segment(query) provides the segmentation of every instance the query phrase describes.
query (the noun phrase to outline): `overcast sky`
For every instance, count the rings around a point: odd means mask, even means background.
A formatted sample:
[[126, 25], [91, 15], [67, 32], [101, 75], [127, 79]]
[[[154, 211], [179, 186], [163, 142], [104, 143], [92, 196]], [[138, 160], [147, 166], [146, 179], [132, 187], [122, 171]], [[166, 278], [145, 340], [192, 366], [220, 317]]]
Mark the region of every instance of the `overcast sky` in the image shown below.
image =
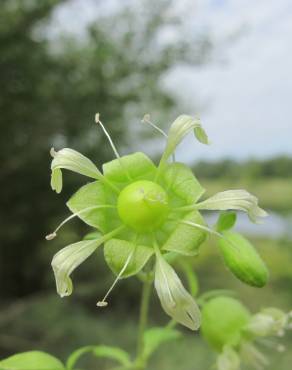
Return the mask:
[[[185, 103], [192, 114], [192, 99], [198, 100], [202, 105], [201, 119], [212, 141], [212, 147], [205, 147], [199, 144], [194, 147], [192, 138], [187, 138], [185, 143], [187, 146], [178, 151], [178, 158], [189, 162], [194, 158], [214, 159], [228, 156], [243, 159], [250, 157], [269, 157], [279, 154], [292, 154], [292, 0], [185, 0], [177, 3], [177, 11], [183, 14], [186, 8], [186, 24], [193, 30], [204, 30], [210, 34], [215, 46], [214, 55], [211, 62], [200, 68], [188, 68], [179, 66], [169, 74], [165, 82], [166, 86]], [[71, 13], [65, 10], [60, 16], [62, 22], [76, 12], [84, 12], [83, 20], [94, 18], [93, 6], [95, 1], [89, 0], [90, 7], [84, 7], [85, 1], [76, 1]], [[68, 28], [73, 27], [68, 20]]]

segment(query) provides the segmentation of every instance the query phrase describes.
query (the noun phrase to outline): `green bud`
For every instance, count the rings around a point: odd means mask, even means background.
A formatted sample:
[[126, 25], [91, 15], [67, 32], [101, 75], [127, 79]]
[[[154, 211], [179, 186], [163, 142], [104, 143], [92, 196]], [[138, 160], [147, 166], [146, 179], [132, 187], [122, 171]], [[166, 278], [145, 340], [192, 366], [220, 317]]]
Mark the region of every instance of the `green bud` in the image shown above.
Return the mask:
[[219, 242], [219, 247], [225, 263], [229, 270], [239, 279], [246, 284], [256, 287], [263, 287], [267, 283], [268, 277], [268, 271], [265, 264], [255, 249], [249, 241], [239, 234], [234, 232], [226, 231], [222, 233], [224, 237]]
[[202, 333], [207, 342], [217, 351], [222, 351], [223, 347], [227, 345], [232, 346], [237, 346], [241, 339], [242, 331], [249, 321], [250, 319], [250, 313], [240, 302], [233, 298], [220, 296], [210, 300], [203, 306], [202, 313], [202, 322], [201, 327]]

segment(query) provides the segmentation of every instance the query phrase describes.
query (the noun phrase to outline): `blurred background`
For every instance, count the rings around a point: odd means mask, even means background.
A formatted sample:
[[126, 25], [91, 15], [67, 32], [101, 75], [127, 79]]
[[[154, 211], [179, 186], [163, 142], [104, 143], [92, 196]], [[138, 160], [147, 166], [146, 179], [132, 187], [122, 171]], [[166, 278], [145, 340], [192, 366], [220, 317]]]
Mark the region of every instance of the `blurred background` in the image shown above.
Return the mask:
[[[55, 252], [67, 244], [80, 239], [89, 229], [79, 221], [72, 221], [54, 241], [47, 243], [43, 237], [68, 215], [64, 202], [87, 180], [66, 172], [64, 192], [57, 196], [50, 190], [50, 148], [71, 147], [87, 155], [99, 165], [114, 157], [107, 142], [94, 122], [94, 113], [99, 111], [121, 153], [142, 150], [156, 160], [163, 149], [163, 141], [140, 121], [145, 113], [150, 113], [154, 122], [165, 129], [180, 113], [199, 114], [213, 146], [194, 145], [193, 138], [187, 138], [178, 151], [177, 158], [188, 163], [207, 189], [207, 196], [225, 189], [242, 187], [257, 195], [263, 207], [269, 210], [270, 216], [262, 226], [251, 226], [245, 216], [239, 217], [238, 230], [245, 232], [259, 249], [271, 272], [270, 283], [261, 290], [248, 287], [239, 282], [224, 268], [213, 239], [201, 248], [201, 254], [193, 263], [200, 280], [200, 290], [223, 288], [236, 290], [240, 299], [254, 311], [268, 305], [274, 305], [286, 310], [292, 309], [292, 125], [291, 121], [292, 5], [289, 0], [184, 0], [180, 1], [150, 0], [63, 0], [0, 0], [0, 109], [1, 113], [0, 158], [1, 167], [0, 254], [0, 358], [33, 348], [50, 352], [63, 359], [74, 349], [89, 344], [106, 344], [120, 346], [134, 353], [141, 283], [134, 279], [123, 280], [112, 294], [109, 309], [97, 311], [95, 304], [112, 282], [113, 277], [103, 261], [102, 252], [87, 261], [74, 274], [75, 290], [72, 296], [62, 300], [56, 294], [50, 262]], [[164, 347], [152, 360], [149, 369], [210, 369], [215, 357], [198, 336], [186, 331], [184, 339]], [[290, 370], [292, 361], [292, 335], [286, 337], [287, 352], [281, 354], [270, 352], [271, 364], [269, 369]], [[150, 325], [163, 325], [167, 320], [154, 294], [152, 299]], [[83, 363], [88, 370], [109, 368], [110, 363], [90, 358]], [[215, 221], [214, 215], [208, 215], [210, 224]]]

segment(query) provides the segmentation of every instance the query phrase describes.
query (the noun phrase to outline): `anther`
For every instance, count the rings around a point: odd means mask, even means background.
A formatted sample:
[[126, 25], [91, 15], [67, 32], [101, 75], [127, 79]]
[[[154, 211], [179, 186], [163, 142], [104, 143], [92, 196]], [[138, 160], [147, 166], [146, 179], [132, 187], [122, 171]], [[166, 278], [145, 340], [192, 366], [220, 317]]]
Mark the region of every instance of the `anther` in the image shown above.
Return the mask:
[[104, 307], [108, 306], [108, 302], [106, 300], [109, 295], [127, 268], [130, 261], [134, 253], [134, 251], [132, 251], [129, 255], [123, 267], [116, 278], [106, 294], [102, 300], [97, 302], [96, 306], [99, 307]]
[[108, 306], [108, 302], [104, 301], [100, 301], [96, 303], [96, 306], [99, 307], [104, 307]]
[[54, 239], [57, 235], [56, 232], [54, 232], [45, 236], [45, 239], [49, 241]]

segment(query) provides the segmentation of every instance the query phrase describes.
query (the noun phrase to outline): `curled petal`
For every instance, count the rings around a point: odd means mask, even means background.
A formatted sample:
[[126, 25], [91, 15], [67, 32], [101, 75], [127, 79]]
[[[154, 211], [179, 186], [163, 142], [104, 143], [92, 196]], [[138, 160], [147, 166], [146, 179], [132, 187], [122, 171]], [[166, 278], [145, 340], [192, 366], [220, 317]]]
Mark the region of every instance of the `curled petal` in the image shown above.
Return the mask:
[[166, 313], [176, 321], [192, 330], [197, 330], [200, 325], [200, 318], [201, 316], [200, 311], [194, 299], [186, 290], [173, 268], [165, 261], [161, 255], [157, 253], [156, 267], [155, 272], [155, 287], [162, 306]]
[[207, 136], [202, 127], [199, 119], [192, 117], [188, 115], [181, 115], [173, 122], [169, 131], [166, 147], [161, 160], [161, 163], [164, 163], [173, 153], [178, 145], [186, 135], [190, 132], [194, 130], [196, 136], [199, 141], [206, 144], [208, 141]]
[[208, 210], [239, 210], [247, 212], [248, 215], [252, 222], [257, 223], [259, 218], [268, 216], [266, 212], [258, 206], [258, 200], [255, 196], [244, 190], [230, 190], [228, 191], [220, 192], [216, 194], [208, 199], [202, 202], [197, 204], [197, 209]]
[[259, 313], [254, 315], [247, 326], [246, 330], [253, 335], [262, 337], [269, 336], [279, 335], [284, 334], [285, 329], [287, 329], [289, 320], [288, 315], [284, 312], [278, 309], [274, 308], [266, 308]]
[[235, 350], [228, 346], [226, 346], [221, 354], [218, 356], [217, 361], [217, 369], [220, 370], [239, 370], [240, 368], [240, 359], [238, 355]]
[[56, 283], [57, 290], [58, 294], [62, 297], [67, 296], [71, 294], [73, 290], [73, 286], [72, 281], [70, 277], [71, 273], [95, 251], [103, 242], [104, 238], [93, 240], [82, 241], [69, 245], [61, 250], [54, 256], [51, 264], [54, 272]]
[[62, 174], [61, 169], [65, 169], [96, 179], [100, 179], [102, 176], [101, 172], [99, 171], [92, 161], [80, 153], [74, 150], [67, 148], [65, 148], [57, 152], [52, 149], [51, 154], [53, 158], [51, 165], [52, 174], [51, 177], [51, 185], [52, 189], [59, 193], [61, 192], [62, 188]]

